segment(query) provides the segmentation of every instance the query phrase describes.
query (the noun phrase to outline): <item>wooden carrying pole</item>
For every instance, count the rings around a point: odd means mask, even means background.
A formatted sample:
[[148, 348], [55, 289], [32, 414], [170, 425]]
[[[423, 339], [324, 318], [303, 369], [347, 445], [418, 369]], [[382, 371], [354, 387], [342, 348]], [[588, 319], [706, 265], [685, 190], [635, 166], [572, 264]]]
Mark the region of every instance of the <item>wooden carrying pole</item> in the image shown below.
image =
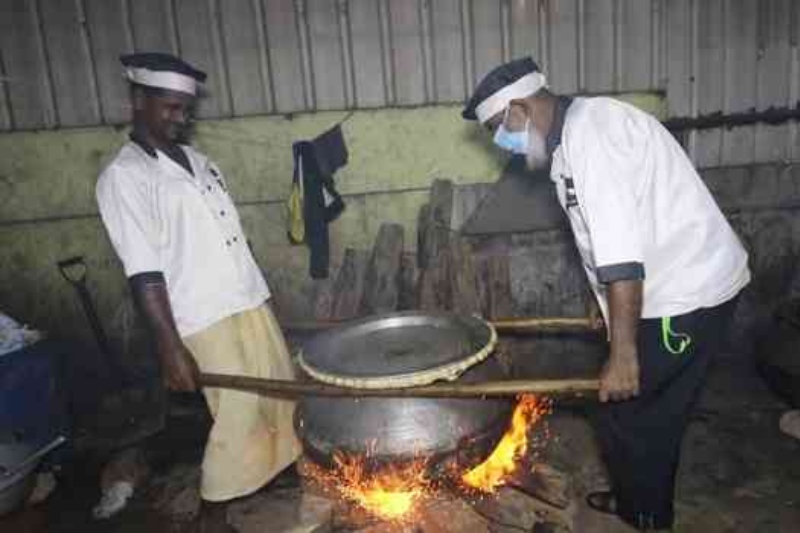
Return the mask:
[[523, 394], [534, 394], [546, 396], [596, 397], [596, 393], [599, 389], [599, 380], [593, 379], [537, 380], [508, 380], [479, 383], [445, 383], [406, 388], [366, 389], [342, 387], [316, 382], [304, 382], [266, 379], [243, 376], [203, 373], [200, 380], [201, 385], [205, 387], [223, 388], [247, 391], [269, 396], [290, 396], [369, 397], [409, 397], [442, 398], [507, 397]]
[[[524, 318], [493, 319], [489, 321], [499, 334], [508, 333], [526, 334], [543, 333], [588, 333], [601, 331], [603, 327], [602, 321], [593, 317], [577, 318], [547, 317], [530, 317]], [[345, 324], [345, 322], [333, 321], [318, 321], [316, 322], [291, 322], [284, 324], [284, 329], [291, 332], [314, 333]]]
[[516, 332], [521, 333], [554, 332], [589, 332], [600, 331], [603, 327], [602, 322], [597, 319], [590, 317], [583, 318], [537, 317], [530, 318], [520, 318], [496, 319], [490, 321], [498, 333]]

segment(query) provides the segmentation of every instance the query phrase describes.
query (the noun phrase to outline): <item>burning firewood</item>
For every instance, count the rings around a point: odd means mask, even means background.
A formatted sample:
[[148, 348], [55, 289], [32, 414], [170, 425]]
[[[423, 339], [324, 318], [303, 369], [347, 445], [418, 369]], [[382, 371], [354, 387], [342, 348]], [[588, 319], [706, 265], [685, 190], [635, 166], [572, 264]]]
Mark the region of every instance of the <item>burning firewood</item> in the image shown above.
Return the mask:
[[570, 479], [567, 475], [544, 463], [529, 464], [526, 460], [519, 467], [506, 481], [507, 486], [517, 489], [528, 495], [541, 500], [560, 509], [566, 509], [571, 501]]
[[[369, 456], [352, 456], [337, 454], [331, 467], [322, 467], [306, 460], [301, 462], [299, 469], [305, 480], [305, 489], [320, 491], [335, 502], [334, 529], [363, 533], [475, 533], [531, 531], [534, 526], [548, 524], [549, 531], [572, 531], [572, 510], [568, 476], [547, 465], [533, 462], [529, 431], [550, 409], [548, 402], [529, 396], [521, 399], [513, 415], [511, 425], [498, 446], [483, 463], [466, 471], [447, 469], [431, 469], [424, 457], [416, 461], [373, 465]], [[459, 468], [456, 460], [452, 468]]]
[[516, 530], [533, 531], [537, 524], [547, 524], [551, 531], [564, 532], [572, 532], [574, 525], [574, 509], [570, 507], [566, 509], [558, 509], [536, 498], [531, 497], [512, 487], [503, 487], [493, 494], [469, 498], [469, 502], [476, 511], [494, 525], [492, 531], [512, 531]]

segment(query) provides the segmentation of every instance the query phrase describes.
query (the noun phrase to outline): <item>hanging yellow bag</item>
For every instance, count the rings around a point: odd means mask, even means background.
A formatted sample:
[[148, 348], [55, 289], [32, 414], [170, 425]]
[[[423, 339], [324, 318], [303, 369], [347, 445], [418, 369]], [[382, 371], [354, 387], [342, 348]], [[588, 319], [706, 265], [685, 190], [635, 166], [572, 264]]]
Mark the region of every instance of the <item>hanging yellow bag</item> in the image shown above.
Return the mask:
[[287, 202], [287, 233], [289, 241], [293, 244], [302, 244], [305, 240], [305, 226], [303, 212], [304, 197], [302, 169], [302, 158], [298, 155], [295, 160], [295, 170], [292, 182], [291, 189]]

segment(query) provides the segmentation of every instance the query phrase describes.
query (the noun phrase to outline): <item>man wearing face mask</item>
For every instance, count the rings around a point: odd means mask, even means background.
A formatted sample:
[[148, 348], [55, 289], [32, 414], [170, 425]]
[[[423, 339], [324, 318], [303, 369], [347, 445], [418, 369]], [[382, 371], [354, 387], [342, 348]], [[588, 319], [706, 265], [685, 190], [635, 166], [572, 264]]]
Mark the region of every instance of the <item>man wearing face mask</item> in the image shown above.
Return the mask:
[[[178, 392], [199, 390], [199, 371], [293, 380], [293, 367], [281, 331], [270, 306], [270, 291], [250, 250], [236, 208], [220, 168], [186, 143], [198, 86], [207, 76], [175, 56], [159, 53], [137, 53], [120, 58], [130, 86], [134, 125], [129, 139], [99, 177], [96, 190], [100, 214], [112, 244], [123, 265], [134, 299], [150, 330], [167, 387]], [[202, 389], [214, 421], [206, 444], [200, 490], [203, 501], [200, 531], [227, 531], [225, 501], [252, 494], [294, 461], [301, 450], [293, 429], [293, 402], [268, 398], [245, 392], [208, 388]]]
[[638, 529], [665, 530], [672, 527], [674, 483], [683, 433], [714, 353], [719, 351], [739, 293], [750, 280], [747, 254], [680, 145], [656, 119], [632, 106], [610, 98], [572, 98], [553, 94], [546, 88], [546, 79], [532, 59], [526, 58], [497, 67], [480, 82], [462, 114], [465, 119], [476, 120], [493, 133], [495, 143], [504, 150], [524, 156], [531, 171], [548, 166], [561, 205], [568, 219], [589, 281], [608, 327], [609, 356], [601, 372], [600, 406], [595, 422], [611, 478], [611, 489], [588, 494], [587, 503], [596, 510], [614, 514]]

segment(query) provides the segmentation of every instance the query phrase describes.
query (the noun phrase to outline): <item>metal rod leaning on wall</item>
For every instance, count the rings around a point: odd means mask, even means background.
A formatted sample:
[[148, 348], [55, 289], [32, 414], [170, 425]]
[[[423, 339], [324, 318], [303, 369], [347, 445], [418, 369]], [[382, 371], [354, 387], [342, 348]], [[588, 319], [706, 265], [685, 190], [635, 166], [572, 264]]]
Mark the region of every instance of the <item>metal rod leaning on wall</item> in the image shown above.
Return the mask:
[[202, 373], [200, 379], [200, 384], [205, 387], [233, 389], [271, 396], [291, 397], [306, 396], [347, 397], [400, 397], [445, 398], [506, 397], [514, 397], [521, 394], [536, 394], [550, 397], [591, 398], [595, 397], [600, 385], [597, 379], [522, 380], [508, 380], [479, 383], [446, 383], [404, 388], [366, 389], [334, 386], [318, 382], [306, 382], [257, 378], [245, 376]]
[[763, 123], [775, 125], [794, 120], [800, 120], [800, 102], [794, 107], [771, 107], [759, 112], [754, 108], [741, 112], [724, 114], [720, 111], [693, 117], [682, 117], [670, 118], [662, 123], [670, 131], [700, 130], [724, 127], [729, 128]]

